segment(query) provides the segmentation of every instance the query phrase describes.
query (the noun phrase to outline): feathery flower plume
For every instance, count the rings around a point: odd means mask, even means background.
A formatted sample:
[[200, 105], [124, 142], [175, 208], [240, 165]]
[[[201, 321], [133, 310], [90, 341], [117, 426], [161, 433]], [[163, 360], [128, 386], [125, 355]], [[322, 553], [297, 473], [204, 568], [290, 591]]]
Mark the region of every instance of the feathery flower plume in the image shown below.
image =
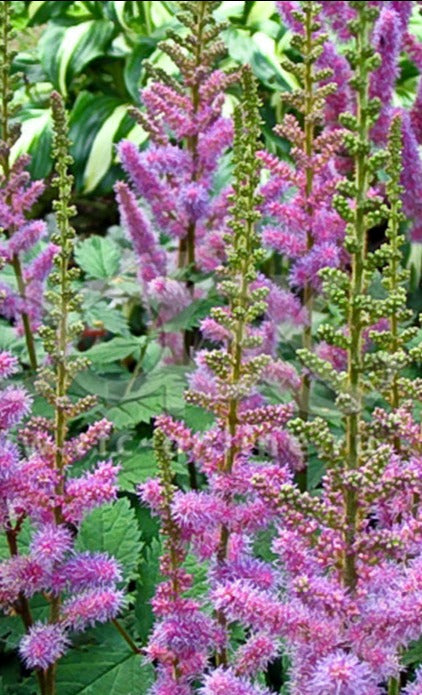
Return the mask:
[[[224, 248], [222, 237], [227, 209], [227, 191], [215, 191], [214, 176], [221, 157], [232, 143], [232, 121], [222, 115], [225, 91], [237, 78], [234, 73], [228, 74], [214, 68], [215, 62], [226, 50], [218, 36], [224, 26], [214, 21], [213, 12], [220, 2], [178, 2], [180, 23], [188, 29], [186, 37], [183, 32], [168, 31], [168, 41], [160, 43], [160, 47], [178, 68], [180, 80], [151, 65], [145, 65], [153, 81], [141, 93], [146, 112], [136, 112], [135, 117], [150, 135], [150, 145], [142, 153], [128, 140], [119, 145], [119, 156], [131, 184], [117, 183], [116, 192], [123, 223], [129, 234], [139, 263], [139, 277], [142, 287], [143, 301], [150, 311], [150, 320], [158, 327], [171, 319], [199, 295], [200, 290], [195, 288], [194, 274], [198, 271], [210, 272], [221, 262]], [[161, 332], [161, 342], [171, 350], [173, 360], [182, 361], [188, 358], [193, 345], [193, 335], [188, 331], [183, 335]], [[158, 234], [168, 238], [166, 247], [160, 246]], [[172, 294], [171, 302], [166, 300], [169, 290]], [[143, 208], [138, 209], [138, 197]]]

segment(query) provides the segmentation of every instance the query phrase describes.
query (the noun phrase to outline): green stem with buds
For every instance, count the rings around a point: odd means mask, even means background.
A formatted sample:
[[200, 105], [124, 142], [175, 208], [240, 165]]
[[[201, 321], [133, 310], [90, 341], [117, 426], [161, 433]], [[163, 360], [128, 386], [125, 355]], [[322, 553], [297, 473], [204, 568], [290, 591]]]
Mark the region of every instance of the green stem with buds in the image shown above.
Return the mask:
[[[12, 59], [12, 52], [10, 44], [11, 38], [11, 3], [7, 0], [1, 3], [0, 26], [0, 44], [1, 72], [0, 89], [1, 93], [0, 102], [0, 111], [1, 137], [4, 144], [3, 152], [0, 158], [0, 163], [3, 173], [5, 184], [9, 182], [11, 170], [10, 153], [14, 138], [10, 126], [10, 102], [14, 92], [10, 83], [10, 74]], [[34, 372], [37, 368], [37, 359], [34, 339], [28, 314], [23, 311], [21, 315], [30, 366]], [[19, 295], [24, 305], [26, 301], [26, 288], [19, 256], [15, 253], [11, 263], [15, 276]], [[5, 230], [9, 238], [13, 233], [13, 229]]]
[[[369, 89], [369, 72], [367, 63], [370, 25], [364, 8], [357, 8], [358, 28], [356, 39], [356, 59], [357, 135], [357, 152], [355, 156], [355, 205], [353, 226], [352, 274], [349, 295], [348, 325], [349, 331], [349, 346], [347, 352], [347, 389], [353, 402], [351, 412], [346, 415], [346, 465], [349, 470], [356, 470], [360, 464], [360, 421], [362, 405], [362, 362], [363, 334], [361, 300], [365, 290], [365, 262], [367, 248], [365, 210], [369, 186], [368, 149], [370, 122], [368, 111]], [[344, 563], [344, 582], [351, 591], [355, 589], [357, 582], [356, 559], [352, 547], [355, 539], [357, 520], [357, 498], [355, 490], [349, 488], [345, 493], [345, 506], [346, 528], [345, 535], [346, 547]]]

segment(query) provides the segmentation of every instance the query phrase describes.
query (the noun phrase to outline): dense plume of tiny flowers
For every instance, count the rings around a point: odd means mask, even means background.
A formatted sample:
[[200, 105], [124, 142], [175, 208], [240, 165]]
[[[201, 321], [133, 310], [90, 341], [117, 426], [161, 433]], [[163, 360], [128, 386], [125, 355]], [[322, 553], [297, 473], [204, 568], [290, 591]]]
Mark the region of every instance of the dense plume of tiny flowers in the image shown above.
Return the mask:
[[11, 168], [9, 175], [0, 177], [0, 228], [5, 236], [0, 243], [0, 254], [4, 263], [13, 264], [18, 258], [22, 268], [24, 290], [19, 291], [0, 277], [0, 285], [2, 296], [0, 303], [0, 313], [15, 324], [19, 332], [23, 332], [22, 321], [22, 313], [28, 317], [32, 331], [36, 332], [42, 323], [43, 303], [43, 291], [47, 277], [52, 268], [54, 255], [58, 252], [58, 247], [49, 242], [31, 261], [27, 257], [47, 235], [47, 226], [42, 220], [28, 220], [27, 216], [44, 190], [44, 183], [40, 181], [31, 181], [27, 168], [29, 159], [25, 156], [20, 156]]
[[32, 627], [27, 635], [21, 641], [19, 649], [20, 654], [27, 668], [37, 668], [46, 669], [52, 664], [56, 662], [66, 651], [69, 645], [69, 641], [64, 630], [60, 625], [54, 624], [35, 623]]
[[[226, 51], [222, 42], [211, 38], [216, 25], [212, 12], [212, 3], [191, 3], [180, 15], [181, 22], [189, 27], [189, 40], [175, 43], [171, 39], [161, 46], [179, 70], [181, 81], [151, 70], [153, 81], [140, 93], [146, 113], [137, 114], [150, 136], [150, 145], [141, 152], [129, 141], [121, 142], [118, 149], [120, 160], [131, 185], [119, 181], [116, 191], [122, 222], [131, 240], [139, 266], [138, 274], [142, 289], [142, 300], [149, 310], [151, 323], [158, 327], [183, 310], [201, 291], [185, 280], [181, 281], [173, 277], [179, 269], [187, 268], [210, 272], [222, 261], [224, 253], [223, 234], [226, 230], [227, 190], [216, 191], [214, 179], [221, 158], [231, 145], [233, 134], [232, 120], [222, 115], [226, 89], [238, 79], [234, 73], [228, 74], [214, 68], [216, 58]], [[184, 354], [183, 335], [162, 332], [161, 339], [175, 361], [182, 361]], [[192, 26], [200, 27], [198, 36]], [[167, 239], [165, 246], [161, 245], [163, 236]]]
[[[65, 523], [56, 524], [55, 513], [61, 507], [64, 520], [77, 525], [90, 510], [115, 498], [118, 467], [108, 462], [100, 462], [95, 470], [80, 477], [66, 480], [68, 466], [79, 460], [103, 438], [109, 435], [112, 425], [105, 419], [91, 425], [86, 432], [67, 442], [64, 455], [66, 468], [61, 475], [53, 468], [55, 445], [51, 432], [53, 424], [42, 418], [32, 418], [19, 430], [20, 441], [25, 444], [26, 454], [22, 456], [18, 446], [9, 439], [9, 434], [31, 410], [31, 400], [24, 389], [7, 385], [0, 393], [0, 521], [5, 532], [18, 533], [24, 519], [30, 519], [34, 525], [27, 555], [14, 555], [0, 563], [0, 607], [6, 613], [14, 611], [22, 597], [28, 599], [38, 592], [56, 595], [65, 593], [67, 597], [57, 624], [36, 623], [22, 640], [19, 651], [27, 667], [45, 669], [62, 655], [70, 645], [67, 629], [82, 630], [98, 621], [105, 622], [116, 616], [122, 606], [123, 596], [117, 585], [121, 578], [121, 572], [115, 560], [104, 553], [75, 552], [74, 536]], [[0, 352], [0, 374], [2, 378], [10, 376], [17, 368], [17, 362], [8, 352]]]
[[[264, 197], [263, 212], [268, 221], [263, 228], [263, 242], [291, 261], [290, 282], [294, 288], [302, 288], [307, 283], [320, 290], [321, 284], [318, 271], [327, 266], [336, 268], [344, 265], [348, 257], [341, 248], [346, 224], [332, 207], [332, 199], [341, 178], [336, 172], [334, 163], [336, 151], [340, 148], [342, 136], [339, 130], [320, 135], [314, 143], [315, 153], [310, 164], [313, 170], [313, 190], [310, 196], [306, 191], [306, 172], [301, 161], [304, 157], [302, 153], [304, 136], [294, 116], [286, 116], [282, 126], [277, 126], [277, 133], [287, 138], [293, 145], [293, 156], [298, 156], [298, 166], [295, 168], [266, 152], [259, 153], [263, 164], [272, 173], [269, 182], [262, 187], [261, 192]], [[308, 233], [312, 238], [312, 247], [309, 246]]]

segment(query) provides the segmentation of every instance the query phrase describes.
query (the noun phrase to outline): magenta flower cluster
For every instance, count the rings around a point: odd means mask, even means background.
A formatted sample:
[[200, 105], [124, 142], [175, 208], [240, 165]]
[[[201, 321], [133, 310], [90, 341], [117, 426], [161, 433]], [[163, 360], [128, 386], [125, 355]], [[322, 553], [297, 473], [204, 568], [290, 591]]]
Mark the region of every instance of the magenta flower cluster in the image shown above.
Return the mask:
[[27, 167], [29, 158], [21, 156], [14, 163], [7, 177], [3, 174], [0, 178], [0, 227], [6, 237], [0, 243], [0, 256], [2, 265], [9, 264], [12, 271], [19, 267], [15, 283], [0, 281], [1, 300], [0, 309], [1, 314], [15, 323], [19, 332], [23, 334], [22, 316], [28, 317], [31, 331], [36, 332], [41, 325], [43, 313], [43, 298], [45, 282], [52, 268], [54, 255], [58, 252], [58, 247], [50, 242], [44, 243], [44, 249], [33, 254], [39, 243], [47, 237], [48, 231], [45, 222], [41, 220], [28, 220], [27, 216], [45, 189], [43, 181], [31, 182]]
[[[51, 435], [51, 423], [41, 418], [32, 418], [19, 432], [19, 443], [13, 441], [9, 433], [31, 410], [31, 399], [23, 388], [8, 385], [0, 393], [0, 419], [1, 441], [0, 470], [0, 502], [1, 524], [12, 552], [11, 557], [0, 564], [0, 605], [4, 612], [21, 611], [22, 599], [27, 600], [39, 592], [49, 596], [65, 596], [58, 621], [53, 624], [38, 622], [30, 626], [20, 645], [20, 652], [28, 667], [45, 669], [56, 661], [66, 650], [70, 644], [69, 632], [80, 631], [97, 622], [105, 622], [116, 615], [122, 606], [123, 596], [117, 585], [122, 575], [115, 560], [104, 553], [77, 552], [74, 547], [75, 537], [71, 526], [77, 526], [90, 510], [114, 499], [116, 494], [116, 479], [118, 468], [110, 462], [101, 462], [94, 471], [77, 478], [67, 478], [67, 471], [71, 464], [78, 461], [110, 433], [111, 425], [106, 419], [95, 423], [86, 432], [65, 443], [65, 472], [59, 473], [54, 467], [54, 441]], [[28, 554], [19, 554], [16, 539], [24, 522], [31, 524], [31, 537]], [[0, 355], [0, 377], [7, 378], [17, 370], [17, 361], [8, 353], [3, 351]], [[61, 510], [62, 522], [57, 524], [54, 517]], [[25, 445], [25, 456], [21, 454], [19, 444]]]

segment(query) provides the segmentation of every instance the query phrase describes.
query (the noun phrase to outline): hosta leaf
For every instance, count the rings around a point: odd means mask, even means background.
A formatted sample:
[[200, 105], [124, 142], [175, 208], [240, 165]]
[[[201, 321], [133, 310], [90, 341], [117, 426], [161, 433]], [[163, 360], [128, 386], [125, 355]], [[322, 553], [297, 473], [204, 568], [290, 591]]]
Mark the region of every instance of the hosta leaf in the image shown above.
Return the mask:
[[144, 695], [152, 683], [153, 675], [151, 666], [142, 664], [142, 657], [131, 652], [127, 647], [115, 648], [105, 648], [101, 645], [96, 645], [89, 648], [71, 650], [59, 661], [57, 673], [57, 692], [61, 695]]
[[120, 264], [120, 254], [118, 246], [112, 240], [97, 236], [92, 236], [77, 245], [75, 252], [75, 258], [78, 264], [87, 275], [93, 278], [102, 279], [109, 279], [118, 273]]
[[138, 562], [141, 547], [140, 534], [135, 514], [126, 498], [122, 498], [116, 502], [94, 510], [85, 519], [81, 524], [76, 543], [77, 551], [99, 551], [106, 552], [121, 563], [123, 575], [126, 580], [133, 576], [133, 572]]
[[91, 61], [104, 54], [107, 45], [111, 41], [114, 31], [113, 22], [105, 19], [92, 19], [68, 26], [49, 25], [39, 42], [41, 62], [53, 85], [65, 95], [69, 85], [74, 76], [80, 74]]
[[127, 113], [128, 105], [122, 99], [115, 96], [94, 94], [89, 92], [80, 92], [70, 115], [70, 139], [72, 143], [71, 152], [77, 164], [75, 175], [75, 182], [78, 190], [91, 191], [96, 187], [102, 191], [110, 190], [121, 169], [115, 163], [114, 144], [124, 138], [128, 138], [140, 145], [147, 137], [147, 133], [140, 128]]
[[150, 37], [142, 37], [128, 56], [126, 62], [124, 72], [124, 76], [126, 87], [128, 91], [135, 103], [139, 103], [139, 93], [142, 70], [142, 61], [148, 57], [149, 57], [156, 47], [156, 41]]
[[21, 124], [21, 131], [20, 136], [12, 149], [12, 158], [14, 159], [23, 154], [29, 154], [31, 158], [29, 166], [29, 170], [33, 179], [38, 179], [45, 178], [50, 172], [52, 168], [52, 161], [50, 155], [52, 138], [51, 119], [51, 113], [49, 109], [27, 107], [22, 110], [19, 115], [19, 119]]
[[42, 24], [54, 18], [58, 18], [65, 15], [67, 12], [69, 7], [73, 4], [73, 0], [60, 0], [56, 1], [46, 0], [42, 0], [36, 1], [29, 2], [28, 12], [29, 20], [29, 25], [35, 25]]
[[107, 172], [112, 163], [113, 155], [113, 145], [116, 133], [127, 113], [128, 108], [128, 104], [119, 104], [102, 124], [95, 137], [87, 162], [84, 174], [84, 191], [88, 193], [93, 191]]

